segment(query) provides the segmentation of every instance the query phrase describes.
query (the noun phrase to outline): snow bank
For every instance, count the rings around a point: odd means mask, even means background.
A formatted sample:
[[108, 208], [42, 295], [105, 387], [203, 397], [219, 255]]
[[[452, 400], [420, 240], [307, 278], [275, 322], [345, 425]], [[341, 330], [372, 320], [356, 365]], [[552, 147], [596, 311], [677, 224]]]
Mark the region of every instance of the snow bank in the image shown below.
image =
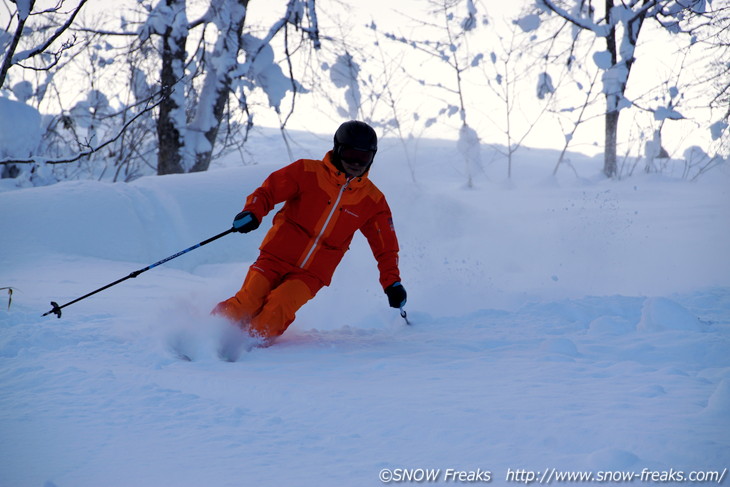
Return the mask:
[[651, 298], [646, 300], [642, 309], [642, 315], [641, 320], [637, 326], [638, 330], [647, 331], [677, 330], [700, 331], [704, 329], [700, 320], [686, 309], [677, 303], [669, 299], [663, 298]]
[[38, 146], [41, 136], [41, 115], [36, 109], [23, 103], [0, 97], [0, 145], [0, 159], [13, 158], [24, 159], [29, 157]]

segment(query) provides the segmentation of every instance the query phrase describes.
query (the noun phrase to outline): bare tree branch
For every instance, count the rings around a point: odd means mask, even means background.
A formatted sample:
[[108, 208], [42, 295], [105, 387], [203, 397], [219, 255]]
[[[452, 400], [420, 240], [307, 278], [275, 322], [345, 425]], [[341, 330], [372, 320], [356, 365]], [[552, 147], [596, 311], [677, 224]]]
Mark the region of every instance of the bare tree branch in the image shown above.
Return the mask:
[[13, 164], [32, 164], [40, 162], [44, 162], [47, 164], [63, 164], [75, 162], [86, 157], [88, 157], [115, 142], [124, 135], [127, 129], [138, 119], [158, 106], [162, 101], [162, 97], [153, 103], [151, 102], [162, 93], [158, 92], [139, 103], [145, 103], [145, 108], [124, 124], [115, 136], [96, 147], [91, 147], [87, 150], [70, 157], [55, 159], [33, 158], [30, 159], [0, 160], [0, 165]]
[[80, 0], [78, 5], [64, 24], [58, 28], [54, 34], [46, 40], [46, 42], [35, 48], [13, 56], [13, 64], [15, 64], [45, 52], [71, 25], [82, 8], [87, 1], [88, 0]]

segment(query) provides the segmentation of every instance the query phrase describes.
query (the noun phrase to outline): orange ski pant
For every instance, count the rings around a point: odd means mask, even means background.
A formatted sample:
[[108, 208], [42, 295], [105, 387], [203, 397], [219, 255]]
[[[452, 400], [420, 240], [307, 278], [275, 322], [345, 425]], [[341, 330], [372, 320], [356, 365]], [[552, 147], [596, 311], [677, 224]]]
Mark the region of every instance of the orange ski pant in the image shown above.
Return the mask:
[[323, 287], [321, 281], [298, 268], [274, 258], [261, 255], [250, 268], [241, 288], [233, 297], [219, 303], [213, 310], [213, 314], [225, 316], [253, 336], [262, 339], [267, 343], [271, 343], [286, 330], [294, 320], [297, 311]]

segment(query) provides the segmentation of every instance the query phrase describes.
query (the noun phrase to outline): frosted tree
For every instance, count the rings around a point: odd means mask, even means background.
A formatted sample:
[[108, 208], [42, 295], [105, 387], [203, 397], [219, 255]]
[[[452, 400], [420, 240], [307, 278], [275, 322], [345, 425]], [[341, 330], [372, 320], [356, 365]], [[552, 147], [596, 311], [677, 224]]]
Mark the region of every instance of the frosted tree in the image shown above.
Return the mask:
[[726, 2], [716, 7], [711, 16], [704, 16], [696, 19], [689, 31], [692, 36], [692, 44], [686, 49], [689, 50], [695, 45], [706, 47], [709, 67], [705, 70], [698, 70], [697, 83], [704, 87], [702, 91], [708, 98], [699, 102], [710, 107], [713, 113], [713, 121], [710, 127], [711, 138], [717, 146], [717, 151], [726, 157], [730, 157], [730, 4]]
[[186, 165], [194, 172], [206, 171], [210, 164], [219, 129], [221, 125], [232, 86], [233, 74], [237, 66], [237, 58], [241, 49], [241, 40], [245, 22], [248, 0], [238, 0], [211, 4], [209, 15], [218, 32], [218, 38], [212, 50], [207, 57], [206, 73], [195, 114], [187, 129], [188, 161]]
[[[0, 88], [4, 87], [7, 79], [8, 73], [12, 68], [19, 68], [29, 70], [49, 70], [57, 64], [66, 51], [74, 49], [75, 44], [74, 39], [64, 38], [64, 34], [72, 25], [88, 0], [79, 0], [69, 7], [69, 2], [61, 0], [53, 7], [39, 12], [34, 11], [35, 0], [16, 0], [11, 2], [15, 5], [15, 12], [11, 11], [10, 22], [7, 30], [0, 28], [0, 52], [5, 52], [0, 70]], [[32, 65], [27, 63], [36, 62]]]
[[[300, 86], [293, 77], [287, 77], [276, 61], [271, 41], [282, 32], [288, 44], [289, 29], [293, 28], [302, 33], [302, 37], [318, 47], [319, 37], [314, 0], [290, 0], [286, 2], [283, 15], [271, 26], [261, 39], [246, 29], [246, 16], [249, 0], [211, 0], [207, 10], [200, 20], [188, 21], [186, 0], [162, 0], [152, 11], [140, 31], [140, 37], [143, 42], [152, 36], [158, 37], [158, 50], [161, 63], [160, 82], [164, 98], [158, 121], [158, 174], [178, 173], [207, 170], [219, 139], [221, 127], [230, 122], [231, 112], [246, 113], [246, 127], [253, 125], [253, 116], [249, 110], [248, 96], [257, 89], [263, 90], [271, 107], [278, 113], [281, 109], [281, 104], [288, 92], [296, 93]], [[196, 34], [199, 41], [192, 50], [189, 46], [193, 28], [204, 27], [202, 34]], [[208, 44], [208, 37], [213, 37], [214, 41]], [[203, 78], [198, 84], [196, 78]]]
[[[289, 115], [293, 111], [295, 95], [305, 90], [297, 80], [291, 59], [303, 44], [319, 48], [320, 40], [314, 0], [281, 0], [281, 17], [266, 26], [246, 23], [246, 8], [250, 0], [142, 0], [130, 2], [126, 10], [113, 9], [88, 22], [76, 18], [86, 0], [80, 0], [71, 8], [68, 1], [59, 0], [55, 7], [35, 13], [34, 1], [18, 0], [8, 31], [0, 30], [0, 46], [4, 47], [1, 94], [14, 93], [19, 100], [38, 103], [46, 93], [54, 92], [53, 108], [62, 110], [46, 125], [44, 138], [36, 153], [0, 161], [5, 174], [17, 163], [35, 167], [79, 162], [87, 167], [89, 177], [104, 177], [107, 168], [92, 168], [95, 153], [107, 149], [98, 164], [115, 163], [115, 179], [124, 168], [124, 179], [138, 177], [140, 166], [154, 167], [159, 174], [205, 171], [213, 158], [232, 148], [240, 148], [253, 124], [254, 108], [264, 104], [281, 115], [284, 99], [291, 100]], [[57, 77], [60, 67], [72, 64], [74, 81]], [[286, 75], [273, 48], [283, 45]], [[58, 177], [81, 176], [79, 171], [58, 171]], [[32, 80], [29, 73], [47, 73], [46, 80]], [[150, 152], [156, 154], [157, 161], [149, 161]], [[281, 125], [289, 118], [284, 114]]]
[[425, 123], [428, 127], [441, 119], [458, 115], [459, 125], [457, 147], [465, 162], [467, 187], [472, 187], [474, 168], [481, 165], [480, 139], [477, 132], [468, 122], [467, 113], [468, 99], [465, 75], [467, 71], [477, 67], [484, 57], [469, 46], [470, 35], [487, 22], [485, 14], [479, 15], [476, 2], [472, 0], [430, 0], [428, 4], [430, 8], [429, 17], [432, 21], [422, 24], [431, 32], [440, 33], [428, 39], [416, 39], [390, 33], [384, 35], [392, 41], [401, 43], [415, 49], [417, 53], [425, 55], [427, 62], [436, 62], [443, 67], [443, 80], [428, 80], [412, 74], [420, 86], [432, 88], [447, 94], [447, 99], [438, 112], [438, 116], [426, 119]]
[[[384, 49], [382, 42], [376, 37], [376, 53], [372, 58], [377, 59], [381, 69], [377, 75], [370, 78], [373, 95], [371, 98], [384, 107], [382, 118], [379, 124], [386, 134], [392, 134], [399, 140], [404, 153], [406, 162], [413, 182], [417, 182], [414, 162], [416, 146], [411, 147], [408, 141], [417, 141], [419, 120], [418, 108], [408, 110], [401, 102], [406, 96], [409, 90], [408, 78], [402, 66], [407, 54], [402, 51], [395, 53], [391, 53]], [[376, 24], [372, 23], [371, 28]]]
[[[503, 35], [497, 35], [492, 41], [487, 43], [489, 51], [485, 52], [484, 61], [479, 62], [481, 58], [474, 60], [482, 67], [483, 75], [489, 89], [495, 94], [498, 101], [487, 112], [487, 116], [493, 124], [496, 131], [503, 135], [504, 146], [496, 146], [496, 150], [507, 159], [507, 177], [511, 178], [515, 152], [521, 147], [524, 141], [535, 128], [538, 121], [545, 113], [556, 90], [555, 82], [549, 72], [547, 66], [542, 66], [526, 54], [534, 39], [530, 33], [535, 27], [528, 17], [502, 29]], [[522, 96], [528, 88], [534, 90], [535, 96]], [[528, 107], [537, 109], [528, 110]]]
[[186, 46], [188, 34], [188, 25], [185, 0], [162, 0], [150, 13], [147, 21], [140, 31], [140, 41], [145, 42], [153, 33], [160, 36], [160, 55], [161, 61], [160, 78], [160, 92], [162, 98], [159, 108], [157, 124], [158, 148], [157, 173], [162, 174], [179, 173], [184, 172], [183, 157], [184, 138], [186, 129], [185, 76]]
[[[565, 22], [558, 29], [566, 32], [565, 23], [571, 27], [567, 30], [576, 43], [583, 34], [604, 40], [604, 49], [595, 51], [592, 58], [602, 73], [602, 90], [605, 100], [604, 166], [603, 171], [607, 177], [617, 177], [617, 148], [620, 111], [633, 105], [626, 96], [627, 88], [636, 59], [636, 49], [647, 22], [656, 22], [659, 27], [677, 34], [683, 32], [682, 25], [689, 17], [706, 15], [706, 0], [607, 0], [595, 2], [591, 0], [536, 0], [536, 5], [542, 14], [556, 15]], [[570, 62], [572, 50], [565, 52], [566, 62]]]
[[[85, 5], [87, 0], [79, 0], [73, 3], [60, 0], [52, 8], [36, 9], [35, 0], [16, 0], [5, 5], [9, 14], [9, 21], [4, 27], [0, 27], [0, 52], [4, 53], [0, 67], [0, 90], [13, 93], [16, 98], [24, 103], [35, 103], [36, 107], [45, 94], [54, 74], [66, 64], [69, 57], [83, 48], [86, 44], [66, 35]], [[2, 169], [1, 177], [17, 177], [20, 172], [18, 165], [5, 163]], [[24, 78], [28, 74], [43, 79], [39, 83], [33, 84]]]
[[[329, 49], [324, 49], [319, 55], [319, 62], [309, 64], [313, 67], [318, 66], [311, 73], [312, 96], [323, 99], [325, 103], [317, 104], [325, 109], [334, 108], [339, 118], [364, 120], [381, 131], [384, 136], [395, 136], [400, 140], [413, 181], [416, 181], [412, 155], [406, 140], [411, 137], [418, 120], [418, 114], [416, 109], [409, 110], [401, 103], [410, 87], [408, 75], [403, 66], [403, 60], [408, 54], [403, 50], [387, 49], [376, 23], [373, 21], [364, 27], [369, 30], [368, 37], [373, 43], [353, 44], [346, 35], [341, 39], [329, 38]], [[338, 28], [344, 32], [351, 32], [354, 27], [338, 19]], [[323, 71], [326, 79], [322, 79]]]

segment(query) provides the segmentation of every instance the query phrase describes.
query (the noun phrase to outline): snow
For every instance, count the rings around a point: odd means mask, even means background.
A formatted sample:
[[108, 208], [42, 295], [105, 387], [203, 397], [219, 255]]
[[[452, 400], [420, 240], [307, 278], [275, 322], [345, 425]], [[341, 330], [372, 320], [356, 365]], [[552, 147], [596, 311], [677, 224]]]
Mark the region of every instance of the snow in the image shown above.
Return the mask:
[[555, 93], [555, 89], [551, 77], [548, 73], [544, 72], [539, 75], [538, 79], [537, 90], [537, 98], [541, 100], [545, 99], [546, 95]]
[[30, 0], [17, 0], [15, 1], [18, 11], [18, 19], [24, 21], [28, 18], [32, 10], [33, 2]]
[[697, 14], [705, 14], [707, 9], [706, 0], [693, 0], [695, 1], [691, 2], [690, 7], [693, 12]]
[[339, 107], [338, 112], [345, 118], [356, 119], [360, 108], [362, 104], [362, 98], [359, 86], [358, 76], [360, 71], [360, 67], [349, 52], [337, 57], [335, 64], [328, 68], [330, 73], [330, 79], [337, 88], [345, 88], [345, 101], [348, 108]]
[[616, 110], [620, 110], [631, 106], [630, 102], [623, 97], [622, 92], [622, 87], [627, 83], [629, 72], [624, 62], [612, 66], [602, 74], [603, 93], [613, 95], [608, 101], [609, 109]]
[[[481, 146], [477, 132], [464, 121], [459, 129], [459, 138], [457, 144], [457, 148], [464, 160], [467, 178], [467, 186], [471, 188], [473, 179], [472, 176], [476, 167], [480, 166], [481, 162]], [[462, 121], [464, 116], [462, 111]]]
[[153, 92], [152, 87], [148, 84], [145, 73], [140, 68], [132, 67], [132, 80], [131, 84], [132, 92], [137, 101], [141, 101], [149, 97]]
[[613, 64], [611, 58], [611, 53], [606, 50], [598, 51], [593, 54], [593, 59], [597, 67], [603, 70], [607, 70], [611, 68]]
[[466, 0], [467, 15], [462, 21], [460, 25], [461, 29], [465, 32], [471, 31], [475, 29], [477, 25], [477, 21], [476, 17], [477, 11], [476, 7], [474, 4], [473, 0]]
[[723, 134], [728, 128], [728, 123], [722, 120], [721, 120], [711, 124], [710, 128], [712, 140], [717, 140], [721, 138]]
[[[243, 47], [246, 54], [246, 62], [238, 68], [237, 72], [243, 73], [245, 77], [253, 82], [253, 86], [259, 87], [266, 93], [270, 106], [278, 111], [287, 91], [292, 90], [292, 80], [286, 77], [274, 58], [274, 52], [269, 43], [250, 34], [243, 34]], [[295, 83], [299, 92], [304, 91], [302, 87]]]
[[139, 34], [142, 41], [146, 40], [153, 34], [157, 34], [161, 35], [165, 33], [166, 28], [174, 23], [175, 14], [174, 5], [169, 5], [164, 1], [160, 1], [150, 12], [149, 16], [145, 23], [140, 27]]
[[17, 83], [13, 86], [11, 91], [18, 101], [25, 103], [33, 96], [33, 88], [32, 84], [28, 81], [22, 81]]
[[668, 119], [673, 120], [679, 120], [685, 118], [682, 114], [675, 110], [669, 107], [659, 107], [654, 110], [654, 120], [660, 121]]
[[541, 25], [541, 21], [539, 15], [532, 13], [524, 16], [513, 22], [521, 28], [523, 32], [532, 32], [538, 29]]
[[98, 90], [90, 90], [87, 94], [86, 99], [78, 102], [71, 108], [70, 113], [73, 117], [74, 123], [83, 128], [88, 129], [93, 127], [94, 123], [98, 123], [100, 118], [109, 113], [110, 109], [110, 104], [105, 94]]
[[41, 115], [36, 109], [24, 103], [6, 98], [0, 96], [0, 144], [0, 158], [14, 158], [24, 159], [33, 154], [41, 140]]
[[[601, 160], [570, 154], [579, 178], [569, 170], [549, 178], [557, 152], [524, 148], [516, 154], [511, 182], [503, 179], [505, 161], [484, 143], [473, 168], [473, 187], [466, 189], [463, 162], [454, 141], [420, 140], [409, 149], [418, 153], [414, 184], [399, 141], [383, 138], [371, 176], [389, 198], [400, 240], [402, 278], [408, 292], [409, 327], [386, 302], [366, 240], [358, 235], [331, 284], [301, 310], [297, 320], [274, 347], [245, 352], [233, 363], [218, 360], [215, 349], [240, 339], [208, 310], [238, 289], [272, 218], [251, 235], [232, 234], [64, 309], [62, 318], [42, 317], [52, 299], [63, 304], [228, 228], [247, 196], [271, 171], [287, 163], [284, 146], [272, 130], [251, 138], [249, 148], [256, 165], [244, 166], [234, 159], [203, 173], [142, 178], [131, 183], [73, 181], [22, 190], [0, 185], [0, 287], [14, 287], [12, 306], [0, 297], [0, 486], [29, 486], [378, 486], [383, 469], [441, 469], [440, 485], [447, 469], [491, 473], [492, 485], [506, 485], [509, 471], [555, 469], [570, 471], [724, 471], [730, 464], [730, 263], [726, 250], [730, 232], [730, 172], [722, 165], [692, 184], [658, 173], [613, 182], [600, 177]], [[320, 157], [329, 147], [330, 136], [294, 134], [302, 157]], [[172, 344], [191, 353], [192, 363], [175, 358]]]

